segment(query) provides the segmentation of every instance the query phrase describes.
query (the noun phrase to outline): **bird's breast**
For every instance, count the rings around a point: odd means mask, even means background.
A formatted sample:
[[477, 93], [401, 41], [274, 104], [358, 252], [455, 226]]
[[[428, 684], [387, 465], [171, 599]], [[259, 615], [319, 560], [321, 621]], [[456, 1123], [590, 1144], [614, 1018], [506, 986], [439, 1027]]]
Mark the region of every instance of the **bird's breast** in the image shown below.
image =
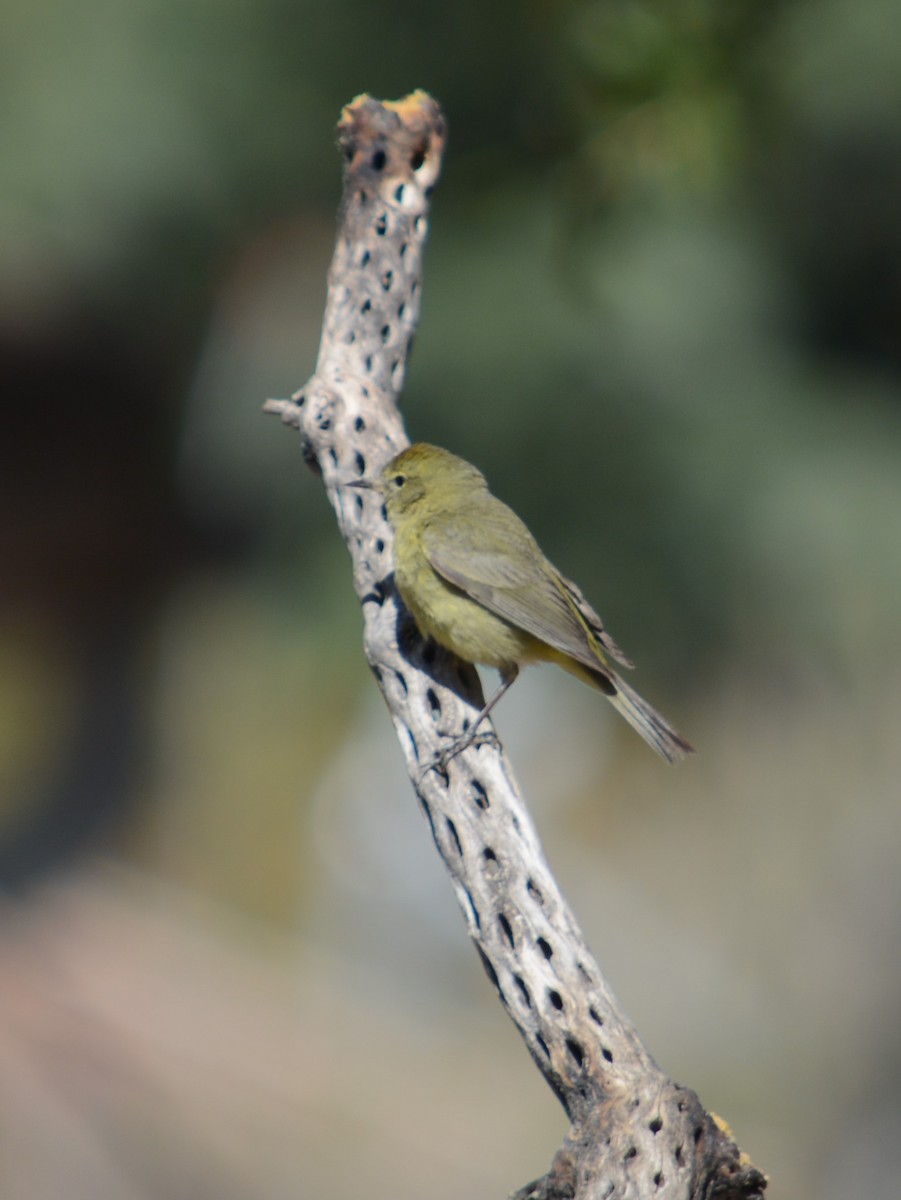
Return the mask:
[[424, 636], [430, 637], [467, 662], [484, 664], [500, 669], [536, 656], [533, 648], [534, 638], [504, 620], [439, 575], [431, 566], [421, 549], [400, 536], [396, 540], [396, 557], [395, 580], [401, 598]]

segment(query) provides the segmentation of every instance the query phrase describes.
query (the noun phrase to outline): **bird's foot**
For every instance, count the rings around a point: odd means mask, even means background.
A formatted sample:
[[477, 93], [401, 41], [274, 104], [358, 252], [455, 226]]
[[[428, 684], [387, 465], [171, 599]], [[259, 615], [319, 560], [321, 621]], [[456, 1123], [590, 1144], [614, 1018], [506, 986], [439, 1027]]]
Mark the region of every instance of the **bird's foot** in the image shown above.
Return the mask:
[[451, 760], [472, 746], [491, 744], [499, 747], [499, 740], [493, 731], [479, 732], [479, 725], [477, 721], [470, 729], [453, 741], [451, 745], [434, 757], [430, 763], [425, 766], [419, 777], [420, 784], [432, 770], [442, 773], [447, 780], [447, 767]]

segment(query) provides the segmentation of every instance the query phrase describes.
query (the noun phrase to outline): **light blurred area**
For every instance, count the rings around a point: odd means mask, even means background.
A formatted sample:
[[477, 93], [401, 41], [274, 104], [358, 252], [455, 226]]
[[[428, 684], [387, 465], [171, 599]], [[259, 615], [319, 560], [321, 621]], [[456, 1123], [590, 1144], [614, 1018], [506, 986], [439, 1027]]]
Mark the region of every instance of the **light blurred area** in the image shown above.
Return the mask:
[[[497, 1052], [494, 1021], [475, 1010], [443, 1023], [399, 1016], [378, 977], [347, 970], [328, 953], [222, 915], [197, 897], [119, 868], [108, 867], [53, 885], [27, 910], [7, 915], [0, 937], [0, 1109], [2, 1120], [0, 1177], [5, 1196], [86, 1198], [333, 1195], [420, 1196], [423, 1178], [439, 1198], [490, 1189], [501, 1195], [512, 1170], [542, 1170], [541, 1157], [528, 1146], [546, 1139], [548, 1124], [562, 1137], [562, 1117], [545, 1118], [507, 1096], [511, 1083], [525, 1091], [532, 1071], [511, 1035]], [[489, 1127], [472, 1104], [473, 1095], [494, 1114]]]
[[444, 104], [452, 131], [426, 258], [423, 316], [402, 405], [412, 438], [439, 442], [480, 464], [562, 569], [578, 581], [639, 667], [634, 681], [699, 747], [697, 759], [667, 771], [594, 694], [552, 669], [528, 671], [499, 708], [498, 722], [556, 873], [613, 987], [660, 1064], [727, 1119], [779, 1198], [890, 1197], [901, 1094], [901, 806], [901, 10], [884, 0], [715, 5], [689, 0], [504, 0], [497, 4], [125, 0], [118, 5], [16, 2], [3, 10], [5, 150], [0, 164], [0, 338], [4, 407], [0, 459], [0, 1181], [3, 1200], [71, 1198], [502, 1195], [547, 1169], [565, 1123], [483, 976], [402, 768], [391, 726], [360, 652], [360, 621], [347, 558], [319, 484], [304, 466], [295, 436], [261, 413], [262, 400], [299, 388], [315, 360], [340, 183], [333, 131], [341, 106], [362, 90], [393, 98], [423, 85]]

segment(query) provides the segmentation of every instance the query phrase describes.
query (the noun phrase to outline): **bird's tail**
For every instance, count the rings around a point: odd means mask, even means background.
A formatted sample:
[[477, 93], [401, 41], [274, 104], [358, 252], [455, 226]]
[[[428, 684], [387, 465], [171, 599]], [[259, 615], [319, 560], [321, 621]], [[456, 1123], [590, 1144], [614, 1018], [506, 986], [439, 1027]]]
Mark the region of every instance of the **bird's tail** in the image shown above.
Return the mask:
[[569, 672], [603, 693], [623, 717], [662, 758], [671, 763], [676, 763], [695, 751], [692, 745], [675, 730], [664, 717], [645, 700], [602, 660], [601, 652], [594, 650], [594, 656], [598, 661], [597, 667], [542, 642], [542, 660], [555, 662]]
[[692, 745], [675, 730], [663, 716], [617, 675], [611, 672], [612, 691], [607, 687], [602, 688], [610, 701], [623, 717], [658, 754], [668, 762], [677, 763], [689, 754], [694, 753]]

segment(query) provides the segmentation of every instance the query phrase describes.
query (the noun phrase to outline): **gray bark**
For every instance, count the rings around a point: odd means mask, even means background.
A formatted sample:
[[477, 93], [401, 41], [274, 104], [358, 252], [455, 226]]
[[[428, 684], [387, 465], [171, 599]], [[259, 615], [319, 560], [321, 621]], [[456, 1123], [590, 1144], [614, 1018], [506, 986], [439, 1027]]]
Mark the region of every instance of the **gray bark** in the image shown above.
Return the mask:
[[363, 610], [365, 652], [387, 704], [415, 790], [486, 972], [539, 1068], [566, 1111], [572, 1126], [547, 1175], [517, 1193], [518, 1197], [638, 1198], [757, 1197], [767, 1182], [739, 1151], [725, 1127], [704, 1110], [694, 1092], [671, 1081], [658, 1067], [614, 999], [552, 874], [502, 748], [495, 737], [483, 738], [436, 771], [427, 768], [477, 713], [483, 699], [475, 670], [421, 640], [391, 587], [392, 537], [377, 495], [344, 486], [352, 478], [373, 477], [389, 457], [409, 444], [397, 405], [419, 312], [422, 258], [430, 196], [440, 169], [447, 127], [437, 103], [421, 92], [392, 105], [361, 96], [342, 112], [338, 140], [345, 159], [344, 190], [318, 360], [311, 380], [289, 401], [267, 401], [266, 408], [300, 431], [305, 456], [322, 478], [353, 561], [353, 579]]

